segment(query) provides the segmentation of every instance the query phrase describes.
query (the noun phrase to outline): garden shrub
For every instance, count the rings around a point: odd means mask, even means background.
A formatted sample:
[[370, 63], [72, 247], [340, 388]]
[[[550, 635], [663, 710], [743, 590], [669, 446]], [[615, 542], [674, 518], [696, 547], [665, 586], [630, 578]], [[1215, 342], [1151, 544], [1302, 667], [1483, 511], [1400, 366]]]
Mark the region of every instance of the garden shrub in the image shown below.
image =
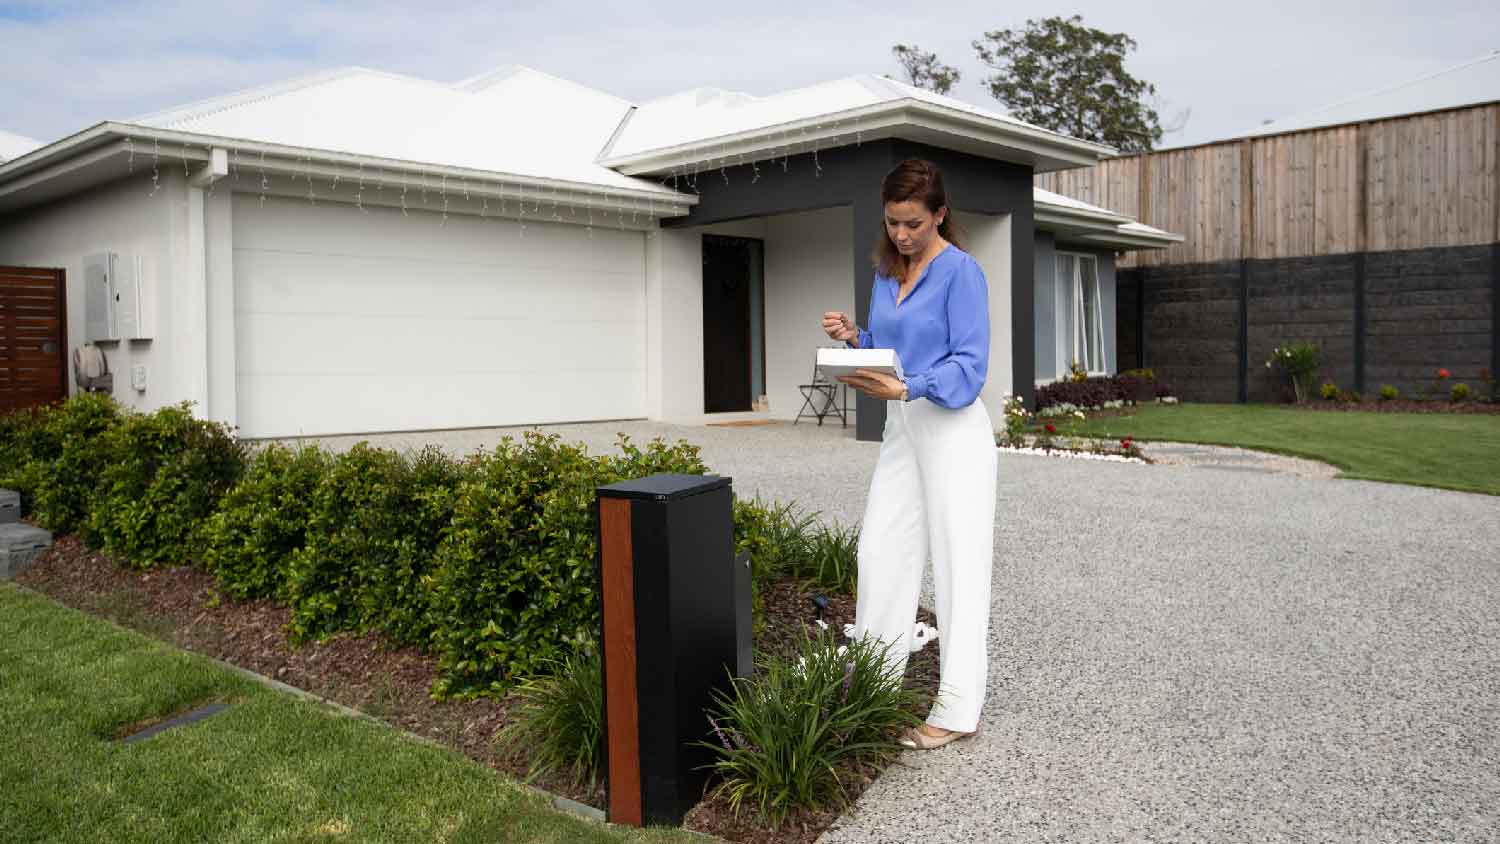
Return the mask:
[[786, 576], [803, 559], [809, 555], [809, 538], [816, 524], [814, 515], [802, 511], [796, 504], [769, 502], [756, 498], [751, 500], [737, 499], [734, 505], [734, 529], [736, 554], [744, 552], [750, 554], [754, 582]]
[[1399, 392], [1397, 388], [1389, 384], [1385, 384], [1380, 387], [1379, 394], [1381, 399], [1387, 401], [1396, 400], [1399, 396]]
[[1292, 386], [1296, 403], [1301, 403], [1307, 399], [1313, 379], [1321, 363], [1321, 351], [1316, 344], [1305, 342], [1297, 342], [1275, 348], [1271, 356], [1264, 365], [1269, 369], [1279, 369], [1289, 380]]
[[582, 446], [563, 442], [556, 436], [528, 432], [520, 443], [507, 438], [494, 451], [476, 459], [471, 473], [457, 491], [451, 528], [439, 548], [430, 586], [430, 611], [434, 626], [432, 641], [442, 675], [432, 689], [438, 697], [503, 691], [518, 677], [535, 675], [592, 639], [600, 623], [592, 504], [597, 486], [662, 472], [704, 474], [698, 448], [683, 442], [671, 446], [658, 439], [642, 450], [622, 437], [620, 456], [590, 458]]
[[519, 682], [513, 693], [519, 702], [510, 721], [497, 736], [497, 741], [512, 752], [524, 752], [530, 760], [527, 781], [565, 769], [576, 786], [586, 783], [592, 789], [599, 782], [603, 756], [603, 709], [602, 657], [598, 648], [590, 646], [547, 666], [545, 674], [527, 678]]
[[103, 468], [111, 461], [105, 435], [121, 422], [121, 407], [105, 394], [79, 394], [58, 405], [7, 415], [5, 439], [8, 453], [0, 467], [0, 486], [20, 492], [26, 512], [45, 528], [62, 534], [85, 527]]
[[1147, 378], [1128, 373], [1122, 373], [1113, 377], [1113, 393], [1111, 400], [1140, 402], [1149, 401], [1154, 398], [1157, 385], [1154, 378]]
[[1320, 397], [1326, 401], [1332, 401], [1338, 399], [1340, 395], [1340, 391], [1337, 385], [1332, 382], [1324, 382], [1320, 387]]
[[433, 630], [427, 615], [426, 580], [432, 570], [434, 553], [451, 520], [454, 499], [468, 464], [454, 461], [432, 446], [411, 456], [361, 443], [332, 459], [311, 498], [304, 545], [291, 554], [287, 568], [285, 594], [293, 613], [289, 629], [295, 641], [350, 630], [380, 630], [404, 644], [424, 644]]
[[1156, 379], [1154, 371], [1137, 369], [1110, 376], [1095, 376], [1081, 380], [1062, 380], [1037, 388], [1037, 411], [1041, 412], [1058, 405], [1070, 405], [1077, 408], [1094, 409], [1121, 405], [1126, 402], [1142, 402], [1173, 395], [1170, 386]]
[[1084, 408], [1099, 407], [1118, 396], [1112, 378], [1100, 376], [1089, 378], [1083, 381], [1062, 381], [1045, 385], [1037, 389], [1037, 406], [1039, 412], [1053, 405], [1065, 403]]
[[848, 796], [840, 777], [840, 766], [850, 762], [887, 760], [901, 751], [895, 740], [900, 730], [921, 722], [915, 712], [924, 702], [922, 693], [904, 686], [902, 676], [887, 664], [888, 647], [874, 639], [860, 639], [841, 649], [830, 632], [805, 639], [796, 658], [761, 658], [755, 678], [736, 679], [729, 693], [716, 693], [709, 712], [715, 741], [705, 743], [715, 751], [714, 771], [723, 778], [715, 793], [724, 794], [735, 812], [752, 808], [762, 820], [778, 826], [795, 807], [818, 808], [847, 803]]
[[858, 528], [847, 528], [842, 526], [821, 524], [809, 536], [807, 556], [801, 560], [802, 566], [792, 566], [791, 575], [809, 580], [821, 588], [851, 595], [857, 594], [857, 552], [860, 534]]
[[1029, 415], [1026, 410], [1024, 401], [1019, 396], [1011, 396], [1006, 399], [1004, 407], [1004, 426], [1000, 439], [1000, 444], [1012, 448], [1026, 447], [1026, 433]]
[[195, 553], [199, 525], [216, 509], [219, 501], [241, 477], [245, 460], [245, 448], [223, 424], [194, 418], [187, 402], [143, 414], [129, 413], [99, 439], [108, 461], [101, 471], [99, 491], [90, 510], [86, 538], [123, 557], [129, 565], [144, 569], [166, 561], [188, 561]]
[[0, 413], [0, 487], [20, 492], [24, 509], [30, 510], [31, 498], [36, 488], [38, 469], [33, 468], [32, 463], [55, 458], [61, 446], [56, 437], [50, 436], [46, 425], [49, 408], [33, 407]]
[[1464, 383], [1457, 383], [1451, 388], [1450, 395], [1451, 402], [1460, 402], [1468, 400], [1471, 394], [1470, 388]]
[[254, 454], [240, 483], [232, 489], [202, 527], [200, 561], [229, 595], [242, 599], [268, 597], [278, 594], [284, 587], [291, 555], [304, 545], [314, 495], [332, 459], [318, 448], [306, 447], [294, 449], [272, 443]]

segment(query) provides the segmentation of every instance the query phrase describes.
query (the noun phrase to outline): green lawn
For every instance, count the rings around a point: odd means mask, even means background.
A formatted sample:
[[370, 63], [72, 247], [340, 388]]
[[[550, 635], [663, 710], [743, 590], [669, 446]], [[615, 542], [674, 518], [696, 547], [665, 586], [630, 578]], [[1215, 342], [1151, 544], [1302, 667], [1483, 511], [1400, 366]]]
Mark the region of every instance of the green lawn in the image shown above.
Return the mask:
[[1341, 468], [1344, 477], [1410, 484], [1500, 495], [1500, 415], [1426, 414], [1312, 411], [1269, 405], [1144, 405], [1128, 416], [1090, 419], [1076, 427], [1080, 435], [1116, 438], [1130, 435], [1141, 441], [1172, 441], [1237, 446], [1317, 459]]
[[[453, 752], [412, 740], [400, 733], [261, 686], [208, 661], [84, 615], [7, 583], [0, 588], [0, 842], [685, 842], [703, 839], [677, 830], [636, 831], [608, 827], [554, 811], [542, 797]], [[213, 701], [232, 703], [228, 712], [127, 746], [114, 740], [121, 728]]]

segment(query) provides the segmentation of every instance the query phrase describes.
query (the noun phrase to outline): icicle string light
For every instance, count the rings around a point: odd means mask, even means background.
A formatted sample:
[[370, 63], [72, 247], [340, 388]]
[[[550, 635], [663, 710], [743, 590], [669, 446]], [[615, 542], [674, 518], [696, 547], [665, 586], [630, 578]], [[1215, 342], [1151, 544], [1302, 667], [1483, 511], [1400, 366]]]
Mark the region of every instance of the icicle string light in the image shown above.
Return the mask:
[[152, 189], [149, 196], [154, 197], [158, 191], [160, 186], [159, 161], [160, 155], [159, 144], [159, 140], [153, 138], [152, 178]]

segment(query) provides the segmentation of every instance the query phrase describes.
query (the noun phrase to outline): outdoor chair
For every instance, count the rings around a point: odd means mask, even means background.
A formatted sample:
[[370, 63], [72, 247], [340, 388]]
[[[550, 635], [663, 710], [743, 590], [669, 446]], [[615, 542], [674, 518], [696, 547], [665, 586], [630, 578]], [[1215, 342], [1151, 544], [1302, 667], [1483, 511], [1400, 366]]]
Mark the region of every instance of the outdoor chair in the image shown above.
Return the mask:
[[794, 425], [805, 416], [815, 417], [821, 427], [826, 416], [833, 415], [841, 419], [841, 427], [847, 427], [847, 406], [848, 386], [840, 382], [831, 381], [822, 374], [815, 362], [811, 383], [797, 385], [804, 398], [803, 405], [794, 421]]

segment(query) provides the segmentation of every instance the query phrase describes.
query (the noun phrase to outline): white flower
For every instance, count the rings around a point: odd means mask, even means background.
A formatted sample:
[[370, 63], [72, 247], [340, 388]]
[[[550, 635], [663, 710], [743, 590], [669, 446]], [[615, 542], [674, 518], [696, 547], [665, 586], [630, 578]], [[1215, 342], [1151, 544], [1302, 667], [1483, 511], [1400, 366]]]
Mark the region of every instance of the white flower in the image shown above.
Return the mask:
[[821, 619], [816, 619], [815, 622], [821, 629], [825, 631], [829, 629], [828, 623]]

